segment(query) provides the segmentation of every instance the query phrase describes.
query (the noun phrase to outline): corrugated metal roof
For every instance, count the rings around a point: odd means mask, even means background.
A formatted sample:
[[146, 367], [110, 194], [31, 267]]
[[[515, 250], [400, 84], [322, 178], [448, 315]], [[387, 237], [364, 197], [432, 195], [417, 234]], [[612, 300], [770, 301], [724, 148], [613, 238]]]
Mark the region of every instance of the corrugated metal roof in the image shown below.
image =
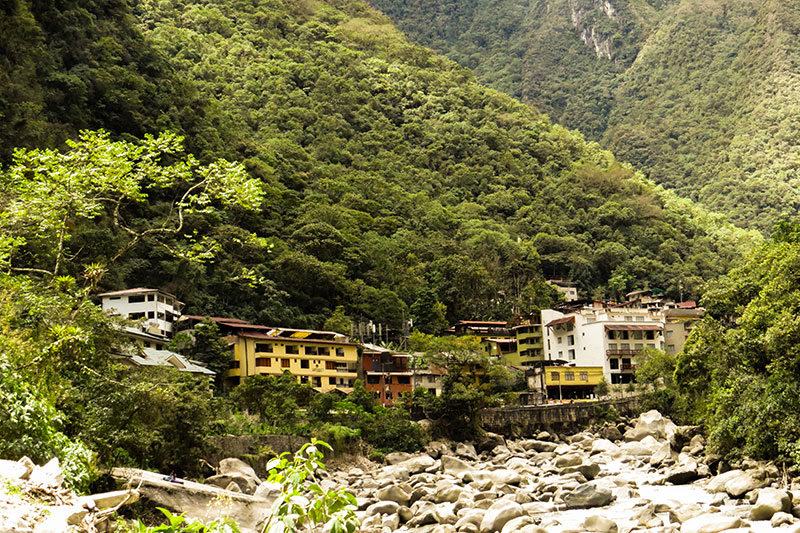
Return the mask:
[[269, 340], [279, 342], [293, 342], [315, 344], [329, 344], [347, 346], [357, 346], [356, 344], [347, 342], [317, 339], [304, 339], [298, 338], [277, 336], [254, 332], [241, 331], [237, 334], [243, 337]]
[[551, 327], [557, 325], [569, 323], [574, 323], [575, 321], [575, 317], [573, 316], [566, 316], [568, 317], [564, 317], [556, 319], [551, 321], [546, 324], [546, 327]]

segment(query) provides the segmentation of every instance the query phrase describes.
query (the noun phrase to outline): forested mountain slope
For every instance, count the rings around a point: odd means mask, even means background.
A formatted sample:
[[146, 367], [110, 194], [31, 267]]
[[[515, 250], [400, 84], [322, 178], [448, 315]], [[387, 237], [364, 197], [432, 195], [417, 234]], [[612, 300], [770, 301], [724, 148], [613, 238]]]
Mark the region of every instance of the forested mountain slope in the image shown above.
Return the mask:
[[[140, 1], [130, 11], [122, 1], [87, 2], [59, 8], [81, 12], [58, 28], [49, 28], [44, 20], [53, 15], [39, 3], [18, 0], [15, 9], [38, 37], [30, 41], [41, 57], [62, 58], [71, 41], [54, 36], [79, 31], [87, 38], [80, 50], [100, 48], [106, 52], [68, 62], [53, 60], [51, 76], [89, 85], [73, 119], [47, 98], [60, 93], [34, 75], [0, 87], [0, 100], [30, 113], [4, 128], [3, 138], [30, 145], [56, 144], [80, 127], [106, 127], [118, 136], [172, 128], [187, 135], [187, 145], [202, 161], [221, 156], [240, 161], [263, 182], [268, 196], [259, 214], [229, 211], [224, 217], [192, 216], [185, 232], [211, 233], [218, 243], [217, 260], [199, 264], [179, 260], [145, 241], [112, 266], [100, 288], [158, 284], [189, 303], [188, 312], [238, 316], [267, 323], [319, 326], [338, 304], [351, 316], [398, 326], [411, 315], [418, 326], [462, 318], [499, 318], [550, 302], [545, 277], [575, 279], [584, 295], [613, 295], [649, 284], [676, 296], [695, 297], [702, 282], [725, 271], [756, 238], [647, 182], [579, 134], [551, 124], [534, 109], [480, 84], [468, 70], [407, 41], [388, 19], [357, 0], [301, 1]], [[105, 250], [116, 239], [113, 225], [88, 223], [67, 246], [102, 264]], [[125, 206], [127, 218], [156, 225], [171, 204], [166, 201]], [[25, 38], [6, 48], [6, 64], [36, 65], [9, 52], [12, 48], [30, 53]], [[123, 90], [111, 80], [114, 72], [132, 82]], [[105, 27], [126, 20], [126, 33]], [[70, 265], [76, 275], [83, 265]]]
[[617, 0], [517, 0], [452, 2], [448, 0], [373, 0], [373, 5], [387, 13], [413, 38], [474, 69], [480, 80], [539, 107], [555, 121], [580, 130], [646, 172], [649, 177], [730, 216], [740, 225], [768, 231], [779, 218], [796, 216], [800, 207], [797, 176], [798, 150], [794, 125], [798, 118], [798, 78], [800, 8], [791, 3], [768, 0], [671, 1]]

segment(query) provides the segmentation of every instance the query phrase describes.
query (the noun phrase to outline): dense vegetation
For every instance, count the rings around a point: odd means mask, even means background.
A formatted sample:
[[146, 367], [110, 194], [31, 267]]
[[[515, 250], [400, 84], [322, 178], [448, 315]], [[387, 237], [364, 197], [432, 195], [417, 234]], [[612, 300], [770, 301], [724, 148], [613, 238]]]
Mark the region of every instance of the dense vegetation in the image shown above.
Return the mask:
[[[552, 303], [555, 294], [543, 280], [559, 276], [576, 281], [585, 296], [618, 296], [649, 283], [673, 296], [697, 297], [702, 283], [727, 271], [759, 238], [651, 183], [605, 151], [507, 95], [482, 87], [470, 72], [406, 40], [387, 19], [356, 0], [243, 2], [238, 0], [127, 3], [120, 0], [49, 3], [18, 0], [5, 6], [3, 23], [0, 149], [0, 229], [0, 456], [30, 453], [37, 461], [55, 453], [66, 461], [72, 483], [86, 486], [94, 462], [131, 464], [168, 471], [193, 472], [206, 435], [225, 431], [291, 431], [339, 442], [361, 437], [378, 450], [417, 449], [425, 438], [409, 416], [435, 418], [444, 435], [475, 436], [477, 409], [499, 400], [518, 385], [468, 346], [442, 348], [434, 338], [417, 337], [450, 370], [442, 399], [416, 392], [395, 409], [377, 407], [361, 386], [344, 400], [334, 394], [314, 395], [288, 378], [250, 378], [229, 397], [215, 397], [210, 384], [167, 371], [120, 368], [112, 357], [121, 343], [111, 322], [90, 301], [99, 290], [153, 284], [188, 302], [188, 313], [233, 316], [263, 323], [347, 329], [346, 316], [401, 327], [409, 316], [420, 330], [435, 332], [458, 318], [503, 318]], [[747, 265], [726, 280], [742, 280], [744, 293], [722, 288], [707, 297], [711, 315], [678, 367], [676, 398], [692, 379], [715, 378], [744, 330], [743, 365], [752, 343], [765, 348], [746, 371], [766, 391], [775, 369], [774, 329], [754, 315], [750, 331], [744, 310], [719, 302], [745, 302], [772, 271]], [[722, 447], [792, 455], [794, 435], [774, 433], [774, 448], [752, 448], [748, 436], [731, 431], [746, 414], [720, 396], [686, 399], [684, 412], [714, 425]], [[649, 15], [623, 28], [610, 56], [620, 69], [647, 52], [637, 44], [665, 5], [632, 1], [629, 9]], [[220, 346], [208, 330], [185, 349], [223, 370]], [[573, 95], [592, 84], [603, 101], [603, 83], [582, 82], [564, 89], [564, 109], [573, 108]], [[783, 242], [765, 250], [778, 269], [781, 251], [795, 247], [790, 227]], [[702, 368], [701, 350], [724, 347]], [[586, 7], [583, 23], [600, 24], [600, 15]], [[609, 131], [602, 113], [598, 110], [593, 132]], [[736, 382], [725, 378], [709, 390], [713, 395]], [[673, 364], [653, 359], [654, 376]]]
[[797, 393], [799, 371], [798, 342], [800, 331], [797, 318], [800, 281], [800, 228], [795, 224], [784, 224], [778, 230], [775, 240], [751, 255], [743, 267], [736, 269], [716, 283], [703, 299], [709, 313], [678, 359], [675, 377], [683, 397], [687, 414], [707, 426], [712, 442], [724, 454], [769, 458], [779, 457], [800, 465], [800, 405]]
[[800, 205], [797, 183], [797, 140], [793, 125], [797, 120], [798, 8], [790, 3], [767, 0], [700, 2], [693, 0], [671, 1], [617, 0], [602, 3], [586, 1], [482, 2], [373, 0], [373, 4], [387, 13], [413, 38], [474, 69], [480, 80], [536, 105], [556, 121], [579, 130], [613, 150], [617, 156], [645, 171], [649, 177], [726, 214], [742, 226], [768, 231], [778, 219], [797, 215]]
[[[69, 126], [107, 125], [113, 135], [173, 126], [187, 135], [186, 145], [204, 163], [220, 156], [243, 162], [250, 176], [261, 182], [265, 198], [256, 212], [231, 209], [211, 217], [200, 212], [185, 219], [185, 234], [200, 233], [215, 253], [216, 261], [190, 262], [169, 252], [176, 243], [144, 238], [119, 258], [98, 284], [98, 289], [158, 284], [189, 303], [189, 313], [231, 315], [264, 323], [320, 327], [340, 304], [348, 316], [400, 328], [407, 317], [431, 332], [458, 318], [501, 318], [553, 301], [542, 280], [559, 276], [577, 281], [584, 295], [612, 295], [647, 284], [666, 289], [670, 296], [696, 297], [701, 283], [725, 271], [752, 239], [653, 186], [581, 136], [549, 123], [536, 111], [477, 83], [471, 73], [405, 40], [386, 19], [355, 0], [326, 3], [284, 2], [143, 2], [127, 13], [124, 4], [109, 0], [113, 7], [90, 3], [77, 9], [93, 20], [84, 40], [116, 49], [123, 56], [143, 53], [164, 68], [146, 68], [134, 61], [124, 63], [125, 72], [151, 81], [155, 96], [131, 88], [112, 106], [120, 112], [141, 101], [197, 102], [191, 119], [159, 105], [144, 106], [150, 118], [108, 122], [97, 110], [111, 108], [89, 102]], [[119, 242], [121, 232], [107, 212], [95, 224], [80, 223], [64, 250], [67, 255], [79, 254], [63, 272], [77, 277], [86, 264], [106, 264], [108, 249], [95, 243]], [[151, 191], [149, 203], [126, 201], [121, 206], [122, 218], [143, 230], [170, 217], [174, 188]], [[42, 35], [41, 54], [64, 54], [71, 46], [46, 25], [36, 7], [21, 0], [14, 9]], [[71, 73], [110, 67], [99, 58], [85, 59]], [[48, 93], [31, 82], [25, 91], [8, 91], [6, 98]], [[42, 111], [42, 131], [68, 130]], [[14, 136], [21, 143], [48, 144], [56, 133], [34, 137]], [[34, 250], [14, 265], [19, 268], [39, 268]], [[119, 35], [112, 27], [118, 19], [138, 23]]]

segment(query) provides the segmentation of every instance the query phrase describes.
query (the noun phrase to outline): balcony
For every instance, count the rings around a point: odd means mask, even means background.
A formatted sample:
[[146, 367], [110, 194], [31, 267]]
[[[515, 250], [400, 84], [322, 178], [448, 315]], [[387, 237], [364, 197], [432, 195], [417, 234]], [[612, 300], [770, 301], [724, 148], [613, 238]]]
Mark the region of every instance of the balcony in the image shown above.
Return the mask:
[[612, 367], [611, 372], [632, 372], [636, 370], [636, 365], [634, 364], [621, 364], [620, 363], [619, 368], [613, 368]]
[[606, 351], [607, 357], [616, 356], [634, 356], [638, 355], [641, 351], [641, 349], [633, 349], [635, 350], [627, 349], [610, 349]]

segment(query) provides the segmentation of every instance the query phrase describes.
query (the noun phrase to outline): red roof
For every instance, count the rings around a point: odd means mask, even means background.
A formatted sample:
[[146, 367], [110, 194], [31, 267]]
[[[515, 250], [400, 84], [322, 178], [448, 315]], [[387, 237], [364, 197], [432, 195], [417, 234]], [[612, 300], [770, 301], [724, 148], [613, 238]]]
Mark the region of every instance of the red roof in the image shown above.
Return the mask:
[[574, 323], [575, 321], [575, 317], [573, 316], [566, 316], [568, 317], [564, 317], [553, 320], [546, 324], [546, 327], [550, 327], [562, 324], [570, 323]]
[[695, 301], [688, 301], [686, 302], [682, 302], [677, 304], [677, 307], [681, 309], [693, 309], [697, 307], [697, 302]]
[[304, 338], [285, 337], [273, 336], [261, 333], [241, 331], [237, 334], [242, 337], [261, 339], [284, 342], [285, 341], [289, 341], [301, 343], [316, 344], [322, 343], [325, 344], [330, 344], [348, 346], [356, 346], [356, 344], [347, 342]]
[[462, 324], [467, 325], [473, 325], [496, 326], [506, 326], [508, 322], [502, 321], [482, 321], [470, 320], [472, 321], [465, 320], [461, 320], [456, 325]]

